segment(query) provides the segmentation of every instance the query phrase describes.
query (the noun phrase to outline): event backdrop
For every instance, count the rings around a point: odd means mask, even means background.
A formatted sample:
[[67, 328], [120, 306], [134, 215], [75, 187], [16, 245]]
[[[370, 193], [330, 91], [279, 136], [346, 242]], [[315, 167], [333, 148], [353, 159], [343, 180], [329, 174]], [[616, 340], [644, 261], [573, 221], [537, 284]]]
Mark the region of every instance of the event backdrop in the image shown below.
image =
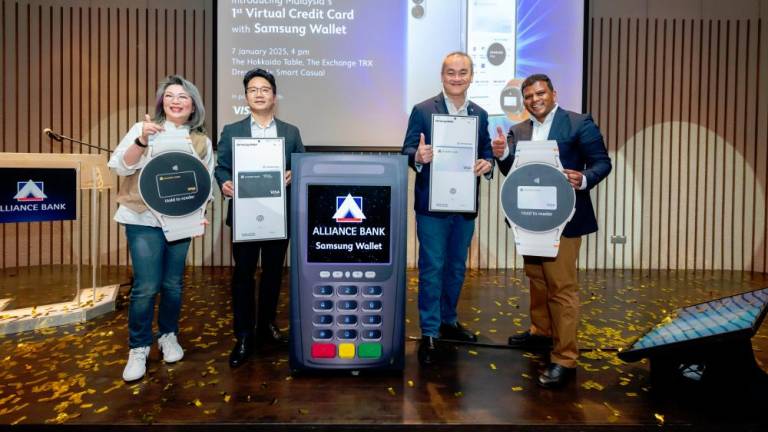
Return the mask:
[[[768, 169], [768, 80], [760, 71], [768, 70], [768, 10], [756, 1], [679, 0], [675, 1], [591, 0], [587, 26], [586, 104], [603, 131], [615, 168], [609, 179], [592, 191], [601, 231], [585, 239], [579, 264], [582, 268], [685, 269], [766, 271], [766, 173]], [[99, 151], [50, 141], [40, 133], [44, 127], [113, 149], [124, 132], [149, 109], [158, 79], [169, 73], [183, 73], [200, 87], [210, 113], [215, 113], [214, 4], [212, 0], [176, 1], [86, 1], [0, 0], [0, 150], [7, 152], [58, 153]], [[0, 224], [0, 267], [70, 263], [75, 251], [88, 258], [88, 236], [75, 245], [71, 222]], [[490, 182], [483, 182], [479, 218], [468, 264], [474, 269], [521, 267], [497, 205], [501, 175]], [[223, 203], [218, 192], [210, 210], [211, 228], [205, 236], [194, 241], [188, 262], [197, 266], [230, 266], [230, 231], [223, 225]], [[116, 207], [113, 191], [100, 210], [102, 264], [128, 265], [124, 234], [110, 218]], [[408, 264], [415, 266], [416, 244], [411, 211]], [[220, 124], [210, 115], [207, 125], [213, 139]], [[81, 205], [87, 226], [90, 205], [86, 195]]]

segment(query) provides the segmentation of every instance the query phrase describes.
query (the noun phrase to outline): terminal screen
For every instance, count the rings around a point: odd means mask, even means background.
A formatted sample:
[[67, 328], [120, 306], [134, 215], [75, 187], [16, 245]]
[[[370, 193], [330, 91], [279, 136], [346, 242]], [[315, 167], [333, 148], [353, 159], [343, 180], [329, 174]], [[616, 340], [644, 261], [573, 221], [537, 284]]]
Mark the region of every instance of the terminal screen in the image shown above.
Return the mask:
[[307, 200], [307, 263], [361, 263], [386, 264], [390, 262], [390, 242], [391, 186], [384, 186], [308, 185]]

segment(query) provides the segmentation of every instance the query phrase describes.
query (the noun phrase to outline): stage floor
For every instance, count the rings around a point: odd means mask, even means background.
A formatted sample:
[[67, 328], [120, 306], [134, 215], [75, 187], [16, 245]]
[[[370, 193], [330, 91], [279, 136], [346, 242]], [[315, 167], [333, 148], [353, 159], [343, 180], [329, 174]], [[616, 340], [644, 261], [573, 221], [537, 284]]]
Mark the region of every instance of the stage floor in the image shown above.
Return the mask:
[[[265, 429], [362, 430], [402, 429], [415, 430], [586, 430], [597, 429], [656, 430], [662, 425], [670, 429], [701, 430], [768, 430], [765, 416], [767, 387], [758, 398], [737, 392], [715, 393], [693, 389], [658, 389], [650, 385], [648, 361], [628, 364], [619, 360], [614, 351], [663, 318], [674, 308], [768, 285], [768, 275], [724, 272], [581, 272], [582, 319], [579, 336], [582, 354], [576, 380], [562, 390], [543, 390], [534, 383], [545, 357], [511, 349], [473, 346], [448, 346], [444, 362], [430, 368], [419, 367], [416, 357], [417, 341], [406, 341], [406, 365], [403, 374], [290, 375], [287, 346], [264, 348], [246, 365], [231, 371], [227, 361], [232, 342], [229, 294], [230, 269], [190, 270], [187, 275], [180, 341], [185, 350], [184, 360], [174, 365], [164, 365], [155, 345], [151, 352], [147, 378], [129, 385], [120, 378], [127, 356], [127, 302], [123, 288], [117, 311], [87, 323], [0, 337], [0, 429], [55, 423], [95, 430], [118, 425], [126, 427], [177, 430]], [[528, 293], [521, 271], [469, 271], [460, 303], [460, 320], [477, 333], [481, 342], [503, 345], [509, 335], [527, 328]], [[408, 271], [407, 337], [419, 337], [417, 309], [417, 272]], [[764, 325], [752, 341], [758, 364], [768, 370], [768, 325]], [[281, 296], [280, 325], [287, 328], [287, 294]]]

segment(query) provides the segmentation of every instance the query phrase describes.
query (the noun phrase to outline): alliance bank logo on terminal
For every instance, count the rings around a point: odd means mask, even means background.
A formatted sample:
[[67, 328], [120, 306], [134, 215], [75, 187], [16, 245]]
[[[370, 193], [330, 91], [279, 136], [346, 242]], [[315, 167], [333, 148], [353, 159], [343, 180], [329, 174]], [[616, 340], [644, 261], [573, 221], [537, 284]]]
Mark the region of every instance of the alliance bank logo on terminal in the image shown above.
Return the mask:
[[362, 196], [353, 196], [350, 193], [346, 196], [336, 196], [336, 211], [332, 217], [334, 219], [339, 223], [362, 223], [366, 217], [362, 211], [363, 205], [363, 200]]
[[39, 202], [44, 201], [47, 197], [44, 192], [44, 182], [38, 182], [31, 180], [25, 181], [17, 181], [17, 193], [14, 197], [15, 200], [19, 202]]

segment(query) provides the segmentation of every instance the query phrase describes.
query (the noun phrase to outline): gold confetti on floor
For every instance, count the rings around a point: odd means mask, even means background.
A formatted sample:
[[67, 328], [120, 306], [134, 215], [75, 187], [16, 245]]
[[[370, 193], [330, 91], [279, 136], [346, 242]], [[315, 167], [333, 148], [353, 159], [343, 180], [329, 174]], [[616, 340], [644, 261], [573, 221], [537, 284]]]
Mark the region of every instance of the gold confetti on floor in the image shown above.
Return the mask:
[[27, 416], [22, 416], [18, 418], [10, 423], [10, 425], [16, 425], [22, 422], [27, 419]]
[[[118, 309], [114, 316], [82, 324], [46, 329], [15, 336], [0, 336], [0, 345], [5, 353], [0, 378], [0, 424], [77, 422], [85, 424], [123, 415], [123, 411], [132, 411], [131, 418], [144, 423], [166, 424], [175, 403], [186, 403], [190, 421], [206, 422], [231, 412], [243, 412], [243, 404], [257, 414], [268, 416], [283, 409], [295, 420], [297, 406], [313, 406], [305, 401], [295, 401], [307, 384], [307, 378], [290, 376], [286, 351], [268, 354], [267, 362], [254, 355], [253, 364], [237, 370], [225, 367], [232, 340], [229, 300], [211, 300], [210, 287], [228, 286], [214, 282], [185, 287], [184, 309], [182, 313], [180, 341], [190, 357], [172, 366], [163, 363], [155, 344], [150, 355], [147, 377], [127, 385], [119, 378], [127, 357], [127, 309]], [[649, 397], [638, 397], [651, 391], [647, 372], [650, 365], [646, 360], [629, 365], [618, 359], [615, 349], [625, 346], [641, 333], [680, 306], [720, 295], [702, 278], [684, 282], [699, 291], [678, 294], [673, 291], [658, 299], [659, 286], [648, 282], [642, 289], [628, 277], [622, 287], [607, 289], [597, 275], [588, 274], [582, 284], [586, 302], [578, 335], [580, 346], [584, 347], [579, 364], [579, 383], [583, 389], [605, 392], [601, 396], [629, 412], [628, 406], [644, 408], [640, 415], [647, 420], [652, 414], [659, 424], [664, 424], [664, 415], [652, 413], [664, 407], [648, 408]], [[498, 292], [480, 297], [474, 306], [464, 306], [463, 314], [483, 343], [506, 344], [506, 337], [528, 327], [530, 320], [526, 314], [528, 297], [527, 282], [519, 278], [482, 276], [493, 283]], [[470, 355], [456, 357], [456, 370], [487, 374], [486, 364], [494, 372], [501, 363], [503, 373], [492, 374], [491, 385], [498, 385], [497, 391], [509, 398], [537, 397], [540, 393], [536, 385], [522, 386], [520, 376], [531, 381], [548, 359], [545, 355], [521, 351], [495, 350], [474, 346], [464, 351]], [[407, 344], [406, 370], [410, 375], [402, 400], [427, 395], [450, 402], [450, 395], [465, 400], [452, 403], [469, 407], [495, 389], [477, 386], [452, 386], [434, 377], [434, 370], [417, 369], [414, 344]], [[248, 379], [255, 370], [272, 373], [271, 381], [240, 392], [236, 382]], [[596, 393], [582, 391], [568, 409], [581, 410], [594, 408]], [[402, 387], [403, 377], [383, 381], [387, 392], [380, 400], [392, 401]], [[607, 416], [599, 419], [603, 422], [634, 421], [606, 402]], [[768, 332], [763, 331], [752, 339], [755, 353], [765, 352], [768, 347]], [[412, 319], [406, 318], [408, 334], [418, 334], [418, 321], [412, 308]], [[750, 281], [729, 284], [729, 289], [745, 291]], [[312, 421], [326, 413], [316, 410], [315, 415], [299, 421]], [[284, 316], [288, 303], [284, 298], [281, 304]], [[309, 409], [299, 409], [299, 415], [308, 416]], [[280, 408], [277, 395], [284, 399]], [[563, 420], [558, 414], [552, 421]], [[759, 366], [767, 363], [757, 358]]]
[[590, 390], [591, 389], [601, 391], [605, 390], [603, 385], [592, 380], [589, 380], [584, 382], [581, 385], [582, 388]]

